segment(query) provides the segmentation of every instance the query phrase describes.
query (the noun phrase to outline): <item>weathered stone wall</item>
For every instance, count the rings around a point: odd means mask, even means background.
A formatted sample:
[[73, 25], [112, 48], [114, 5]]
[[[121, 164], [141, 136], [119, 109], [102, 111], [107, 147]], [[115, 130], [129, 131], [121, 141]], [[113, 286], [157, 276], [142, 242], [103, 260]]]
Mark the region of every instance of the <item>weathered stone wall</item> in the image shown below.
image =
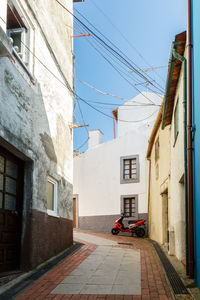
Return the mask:
[[[73, 143], [72, 131], [70, 125], [73, 118], [73, 106], [72, 93], [68, 90], [73, 89], [73, 59], [71, 35], [72, 28], [64, 26], [65, 23], [72, 26], [72, 17], [65, 12], [55, 1], [25, 1], [20, 1], [22, 10], [31, 25], [31, 41], [30, 46], [34, 54], [30, 53], [30, 64], [29, 68], [36, 80], [35, 84], [31, 83], [29, 75], [17, 60], [13, 62], [6, 57], [0, 57], [0, 144], [25, 162], [23, 219], [21, 248], [22, 252], [22, 266], [30, 268], [47, 259], [61, 251], [72, 243], [72, 220], [73, 216], [72, 199]], [[47, 179], [49, 175], [58, 181], [58, 218], [47, 215]], [[30, 245], [27, 253], [25, 245]], [[69, 8], [72, 9], [72, 1], [65, 1], [71, 3]], [[24, 257], [27, 257], [27, 264]]]

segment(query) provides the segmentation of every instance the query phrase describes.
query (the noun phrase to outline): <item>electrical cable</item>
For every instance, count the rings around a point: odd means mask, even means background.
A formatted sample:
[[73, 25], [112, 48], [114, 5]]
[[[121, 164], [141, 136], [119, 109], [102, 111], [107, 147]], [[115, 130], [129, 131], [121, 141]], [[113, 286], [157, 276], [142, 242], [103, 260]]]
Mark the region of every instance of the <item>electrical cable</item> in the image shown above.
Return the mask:
[[[48, 70], [51, 74], [55, 78], [63, 85], [67, 88], [69, 89], [66, 85], [66, 84], [61, 81], [44, 63], [30, 50], [28, 46], [27, 46], [21, 41], [22, 43], [30, 52], [40, 63], [44, 68]], [[112, 116], [110, 116], [99, 110], [100, 109], [95, 108], [85, 100], [80, 97], [71, 89], [71, 91], [78, 99], [82, 101], [89, 106], [100, 113], [106, 116], [107, 117], [112, 118]], [[132, 123], [143, 121], [151, 117], [156, 111], [153, 114], [142, 120], [132, 121], [122, 120], [120, 120], [118, 121]], [[80, 106], [79, 101], [78, 103], [79, 107], [83, 122], [84, 122], [84, 126], [86, 124], [85, 123], [82, 112]], [[18, 19], [16, 18], [20, 26], [22, 27]], [[85, 127], [84, 128], [85, 128], [87, 132], [88, 134], [88, 129]], [[16, 17], [15, 14], [14, 16]]]
[[[101, 54], [103, 53], [98, 49], [91, 43], [91, 39], [86, 39], [86, 40], [91, 46], [92, 47], [108, 62], [108, 58], [109, 56], [116, 64], [116, 62], [113, 58], [113, 57], [111, 58], [110, 55], [109, 55], [106, 53], [107, 58], [104, 57], [106, 56]], [[118, 69], [118, 72], [119, 70], [121, 74], [122, 73], [127, 77], [128, 77], [132, 80], [136, 81], [138, 84], [142, 84], [140, 82], [131, 76], [133, 74], [128, 73], [128, 74], [123, 71]], [[156, 92], [149, 87], [149, 90], [153, 92], [154, 93]], [[143, 93], [140, 90], [135, 88], [139, 93]], [[161, 95], [157, 93], [158, 97], [163, 98], [163, 96], [161, 96]], [[129, 85], [130, 83], [133, 88], [134, 87], [137, 85], [132, 85], [133, 84], [129, 82]], [[113, 67], [113, 64], [110, 65]], [[124, 75], [123, 78], [125, 79]], [[118, 62], [117, 64], [119, 64]], [[121, 68], [121, 65], [120, 66]]]
[[[54, 78], [58, 80], [61, 84], [68, 88], [65, 83], [60, 80], [45, 64], [34, 54], [26, 44], [22, 41], [21, 41], [22, 43], [26, 48], [39, 62], [47, 71], [51, 73], [52, 76], [54, 76]], [[16, 19], [21, 27], [22, 29], [22, 27], [17, 17], [14, 12], [15, 11], [12, 11], [14, 15], [16, 18]], [[72, 89], [70, 90], [73, 94], [74, 95], [75, 95], [73, 90]], [[10, 9], [12, 10], [11, 6]], [[4, 20], [3, 21], [6, 23]], [[140, 92], [138, 89], [137, 90]], [[78, 94], [77, 96], [79, 97]]]
[[[138, 70], [139, 72], [139, 67], [131, 60], [129, 59], [131, 58], [129, 58], [111, 41], [103, 34], [85, 17], [76, 9], [74, 8], [75, 11], [91, 26], [99, 33], [112, 45], [123, 55], [137, 68], [138, 68], [137, 72]], [[149, 81], [150, 84], [150, 79], [153, 80], [151, 77], [146, 75], [145, 79], [146, 77], [146, 81], [148, 77], [150, 78]], [[158, 87], [159, 85], [163, 90], [163, 87], [157, 83]], [[151, 84], [153, 85], [152, 81]], [[57, 0], [55, 1], [59, 2]], [[133, 70], [136, 71], [135, 69]], [[143, 73], [142, 75], [144, 76]]]
[[85, 147], [85, 145], [89, 140], [89, 136], [79, 147], [75, 149], [75, 151], [79, 151], [84, 145]]
[[151, 85], [155, 87], [157, 89], [163, 92], [164, 92], [164, 90], [160, 90], [160, 88], [154, 84], [149, 80], [147, 76], [145, 76], [140, 72], [124, 57], [114, 49], [110, 46], [96, 34], [86, 25], [77, 17], [64, 6], [59, 0], [54, 0], [69, 13], [74, 16], [74, 20], [75, 18], [87, 31], [91, 33], [91, 35], [103, 45], [107, 50], [112, 52], [113, 54], [117, 55], [118, 59], [122, 62], [129, 67], [129, 69], [133, 70], [136, 74], [145, 80]]
[[[145, 95], [137, 88], [136, 87], [136, 86], [131, 83], [128, 79], [124, 77], [121, 73], [122, 73], [124, 72], [120, 70], [109, 61], [107, 57], [106, 57], [93, 45], [91, 43], [88, 39], [86, 39], [91, 45], [104, 59], [105, 60], [114, 68], [123, 79], [125, 79], [125, 81], [129, 83], [134, 89], [140, 93], [149, 101], [154, 104], [155, 104], [154, 102]], [[160, 96], [159, 94], [156, 95]]]
[[[129, 101], [130, 101], [135, 104], [131, 105], [132, 104], [127, 104], [127, 102], [122, 104], [118, 103], [103, 102], [99, 101], [89, 100], [84, 99], [85, 101], [90, 102], [95, 104], [99, 104], [109, 106], [109, 105], [111, 106], [115, 106], [119, 105], [120, 106], [135, 107], [141, 107], [152, 106], [158, 107], [162, 106], [158, 104], [144, 103], [137, 102], [135, 101], [130, 99]], [[76, 96], [75, 97], [76, 99]]]
[[104, 95], [110, 96], [116, 98], [120, 100], [128, 101], [131, 99], [127, 99], [116, 95], [110, 93], [104, 92], [96, 88], [90, 84], [82, 80], [75, 78], [73, 79], [75, 80], [82, 83], [87, 86], [101, 94]]
[[[126, 37], [122, 32], [111, 20], [104, 12], [94, 1], [90, 1], [96, 8], [96, 9], [100, 11], [108, 21], [116, 30], [123, 38], [129, 45], [148, 66], [153, 69], [153, 67], [151, 65], [138, 50]], [[165, 81], [154, 69], [155, 75], [156, 73], [158, 77], [165, 83]]]
[[[100, 110], [96, 108], [92, 105], [80, 97], [79, 96], [79, 100], [83, 102], [93, 109], [97, 111], [103, 115], [109, 118], [113, 119], [113, 117], [109, 115], [108, 115]], [[144, 119], [131, 121], [132, 120], [123, 120], [119, 119], [117, 120], [121, 122], [132, 123], [136, 123], [144, 121], [148, 119], [154, 115], [157, 111], [156, 109], [152, 114], [145, 118]]]

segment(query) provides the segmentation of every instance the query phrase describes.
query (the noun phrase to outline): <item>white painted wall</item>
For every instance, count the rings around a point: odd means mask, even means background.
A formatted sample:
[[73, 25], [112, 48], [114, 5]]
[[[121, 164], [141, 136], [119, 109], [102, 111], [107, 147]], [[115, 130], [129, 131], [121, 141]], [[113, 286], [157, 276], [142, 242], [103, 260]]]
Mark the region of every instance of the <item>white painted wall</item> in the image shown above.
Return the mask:
[[[120, 136], [114, 140], [99, 145], [75, 157], [74, 158], [74, 188], [73, 193], [79, 195], [79, 216], [111, 215], [120, 214], [120, 199], [121, 195], [127, 195], [138, 194], [138, 213], [147, 213], [147, 186], [148, 170], [146, 158], [146, 153], [148, 142], [148, 132], [152, 129], [151, 125], [144, 121], [141, 131], [141, 125], [135, 126], [136, 130], [135, 131], [133, 123], [126, 123], [125, 125], [120, 122], [119, 126]], [[120, 156], [139, 155], [140, 173], [140, 181], [137, 183], [120, 184]], [[119, 114], [126, 120], [128, 120], [127, 114], [127, 110], [120, 111], [124, 106], [119, 108]], [[145, 107], [145, 111], [138, 116], [137, 112], [137, 118], [142, 118], [150, 113], [148, 113], [149, 107]], [[135, 114], [133, 114], [133, 107], [126, 107], [131, 109], [128, 114], [130, 119], [135, 120]], [[135, 97], [139, 101], [143, 100], [142, 94]], [[156, 113], [151, 117], [155, 119], [157, 114]], [[158, 112], [159, 108], [153, 108]]]
[[[157, 94], [144, 92], [138, 95], [118, 108], [118, 137], [123, 136], [133, 130], [145, 131], [150, 137], [151, 130], [158, 112], [158, 106], [153, 106], [152, 104], [160, 105], [162, 100], [162, 96]], [[123, 122], [123, 120], [130, 121], [134, 122]], [[147, 106], [142, 106], [142, 104], [149, 105]], [[133, 107], [129, 105], [138, 105]]]
[[91, 130], [90, 129], [89, 134], [88, 149], [90, 149], [102, 143], [103, 143], [103, 133], [99, 130]]

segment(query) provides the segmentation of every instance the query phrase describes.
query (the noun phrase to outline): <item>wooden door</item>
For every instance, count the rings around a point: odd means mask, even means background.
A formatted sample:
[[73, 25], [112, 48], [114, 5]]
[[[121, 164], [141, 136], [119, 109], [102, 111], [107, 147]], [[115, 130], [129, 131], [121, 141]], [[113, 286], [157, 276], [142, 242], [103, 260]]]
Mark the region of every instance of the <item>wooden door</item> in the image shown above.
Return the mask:
[[76, 198], [73, 198], [73, 228], [76, 228]]
[[19, 159], [8, 153], [5, 149], [0, 148], [0, 272], [18, 269], [20, 264], [20, 250], [21, 228], [23, 196], [23, 163]]

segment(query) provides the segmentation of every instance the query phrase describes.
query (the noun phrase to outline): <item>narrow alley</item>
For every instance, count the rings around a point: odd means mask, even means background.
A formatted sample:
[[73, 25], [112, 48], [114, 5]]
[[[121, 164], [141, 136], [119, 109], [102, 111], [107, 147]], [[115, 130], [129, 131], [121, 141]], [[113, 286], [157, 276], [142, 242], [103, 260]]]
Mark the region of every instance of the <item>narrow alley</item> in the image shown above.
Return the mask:
[[155, 251], [151, 243], [146, 239], [141, 239], [128, 236], [120, 236], [114, 237], [109, 234], [94, 234], [75, 231], [74, 238], [76, 242], [85, 243], [77, 251], [68, 257], [42, 277], [27, 288], [13, 299], [19, 300], [30, 299], [110, 299], [123, 300], [136, 299], [173, 299], [168, 283], [167, 283], [163, 268]]

